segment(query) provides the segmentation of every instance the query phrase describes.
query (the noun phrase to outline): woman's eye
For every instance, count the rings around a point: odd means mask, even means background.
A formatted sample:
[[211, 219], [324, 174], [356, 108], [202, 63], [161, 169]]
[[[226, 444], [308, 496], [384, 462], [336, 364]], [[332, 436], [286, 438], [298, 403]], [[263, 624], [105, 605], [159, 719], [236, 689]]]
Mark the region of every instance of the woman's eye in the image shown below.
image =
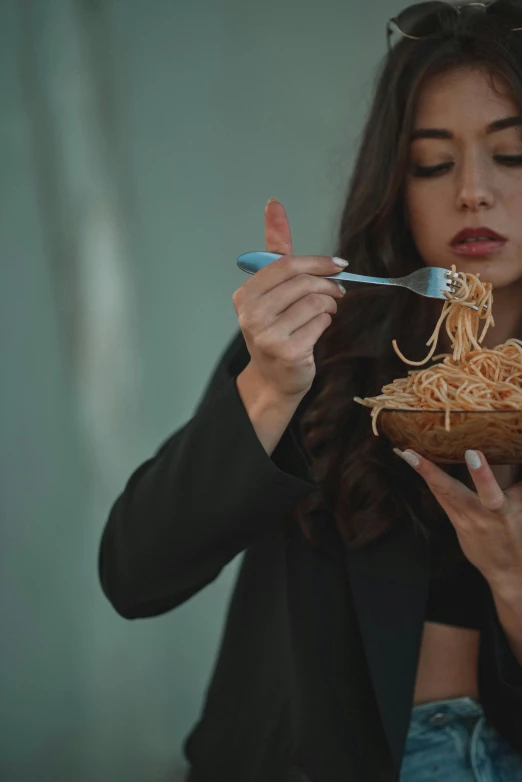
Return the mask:
[[445, 163], [434, 166], [429, 167], [425, 167], [417, 165], [413, 165], [411, 169], [412, 175], [418, 177], [425, 177], [432, 176], [447, 170], [454, 164], [450, 163]]
[[511, 166], [522, 165], [522, 155], [506, 156], [497, 155], [499, 156], [495, 156], [495, 159], [505, 165]]
[[[418, 177], [425, 177], [434, 176], [447, 170], [453, 166], [453, 163], [449, 162], [429, 167], [425, 167], [417, 165], [413, 165], [411, 168], [412, 175]], [[522, 155], [513, 155], [509, 156], [503, 155], [498, 155], [493, 158], [503, 165], [512, 167], [522, 165]]]

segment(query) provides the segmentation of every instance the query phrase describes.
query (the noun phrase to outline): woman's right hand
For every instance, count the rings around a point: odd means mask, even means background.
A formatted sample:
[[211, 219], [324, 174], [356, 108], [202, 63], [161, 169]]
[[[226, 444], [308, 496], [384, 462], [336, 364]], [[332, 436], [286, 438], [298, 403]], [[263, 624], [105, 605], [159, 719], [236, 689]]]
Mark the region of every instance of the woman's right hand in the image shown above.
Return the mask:
[[337, 282], [321, 277], [341, 272], [341, 268], [335, 264], [331, 257], [317, 256], [293, 256], [290, 228], [284, 207], [279, 201], [268, 201], [265, 210], [265, 238], [266, 250], [283, 256], [252, 275], [234, 292], [232, 299], [251, 359], [249, 366], [263, 383], [279, 398], [301, 398], [310, 390], [315, 374], [314, 347], [321, 335], [332, 322], [332, 315], [337, 312], [337, 301], [343, 294]]

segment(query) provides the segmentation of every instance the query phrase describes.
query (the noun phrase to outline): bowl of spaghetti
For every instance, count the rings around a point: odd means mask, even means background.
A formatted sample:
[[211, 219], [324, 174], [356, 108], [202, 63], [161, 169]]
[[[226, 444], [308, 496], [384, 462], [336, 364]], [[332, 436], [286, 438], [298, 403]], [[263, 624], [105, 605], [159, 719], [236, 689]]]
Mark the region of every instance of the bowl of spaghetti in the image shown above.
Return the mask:
[[464, 461], [464, 453], [468, 448], [479, 450], [483, 453], [489, 464], [522, 464], [522, 410], [462, 411], [452, 411], [451, 416], [451, 429], [447, 430], [445, 424], [445, 411], [383, 409], [380, 418], [380, 426], [383, 433], [389, 438], [393, 445], [401, 450], [411, 448], [426, 458], [437, 463], [459, 463]]
[[[378, 396], [354, 399], [358, 403], [371, 408], [373, 433], [378, 436], [378, 422], [383, 433], [400, 449], [412, 448], [429, 460], [440, 463], [463, 463], [466, 449], [481, 450], [490, 464], [522, 464], [522, 340], [511, 339], [491, 349], [483, 348], [481, 344], [489, 327], [494, 325], [492, 284], [480, 281], [478, 274], [457, 273], [453, 265], [452, 274], [458, 283], [457, 292], [448, 296], [434, 331], [427, 343], [432, 348], [424, 360], [415, 362], [404, 357], [393, 339], [393, 348], [404, 363], [419, 367], [431, 360], [435, 363], [423, 369], [410, 370], [405, 377], [398, 378], [384, 387]], [[451, 341], [451, 353], [434, 355], [443, 321]], [[480, 338], [478, 334], [480, 320], [485, 321]]]

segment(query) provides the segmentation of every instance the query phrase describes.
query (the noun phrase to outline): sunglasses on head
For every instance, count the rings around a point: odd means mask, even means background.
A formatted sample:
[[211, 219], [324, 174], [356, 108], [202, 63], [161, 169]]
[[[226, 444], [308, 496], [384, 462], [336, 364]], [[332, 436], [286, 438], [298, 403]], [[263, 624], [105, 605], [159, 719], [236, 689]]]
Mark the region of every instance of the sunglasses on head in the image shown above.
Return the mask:
[[397, 16], [387, 21], [387, 40], [388, 50], [390, 50], [390, 38], [394, 29], [406, 38], [418, 40], [442, 31], [442, 21], [450, 15], [460, 15], [463, 8], [470, 8], [500, 17], [505, 21], [507, 29], [514, 31], [522, 30], [522, 0], [494, 0], [488, 3], [476, 2], [470, 2], [455, 4], [441, 0], [436, 0], [425, 2], [417, 3], [406, 8]]

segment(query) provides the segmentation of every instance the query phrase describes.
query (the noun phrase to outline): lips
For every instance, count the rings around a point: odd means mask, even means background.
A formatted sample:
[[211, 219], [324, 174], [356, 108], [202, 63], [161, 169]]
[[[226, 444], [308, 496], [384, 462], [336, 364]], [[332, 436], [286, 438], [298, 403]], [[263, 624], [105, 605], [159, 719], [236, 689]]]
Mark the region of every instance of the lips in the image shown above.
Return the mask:
[[497, 241], [504, 242], [508, 239], [488, 227], [482, 226], [474, 227], [465, 228], [456, 234], [451, 241], [450, 244], [452, 246], [464, 241], [465, 239], [478, 238], [488, 239], [492, 241]]

